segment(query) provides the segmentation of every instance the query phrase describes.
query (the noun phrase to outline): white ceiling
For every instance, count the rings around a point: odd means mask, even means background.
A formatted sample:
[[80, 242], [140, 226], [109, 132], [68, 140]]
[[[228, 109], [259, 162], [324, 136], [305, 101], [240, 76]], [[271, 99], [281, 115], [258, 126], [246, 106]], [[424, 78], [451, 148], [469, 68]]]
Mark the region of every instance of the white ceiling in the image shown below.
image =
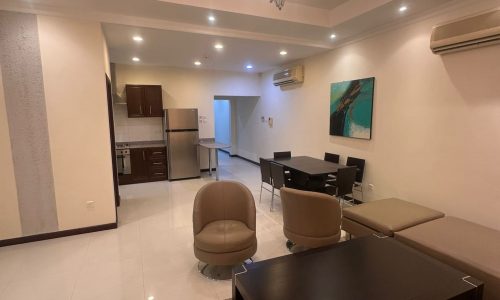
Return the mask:
[[[70, 16], [102, 21], [110, 52], [111, 61], [118, 63], [131, 63], [131, 56], [141, 57], [141, 64], [148, 64], [191, 68], [195, 59], [203, 60], [203, 68], [237, 71], [245, 71], [244, 66], [249, 63], [254, 64], [253, 72], [263, 72], [312, 55], [326, 51], [345, 43], [390, 26], [394, 26], [433, 11], [464, 0], [287, 0], [284, 8], [280, 11], [266, 0], [62, 0], [0, 0], [0, 9]], [[131, 38], [135, 34], [141, 34], [145, 41], [141, 44], [134, 43]], [[215, 42], [222, 42], [225, 46], [224, 50], [219, 52], [212, 47]], [[408, 10], [402, 14], [397, 10], [403, 3], [408, 6]], [[278, 52], [285, 48], [289, 54], [283, 58]], [[211, 23], [206, 19], [210, 15], [216, 16], [216, 22]], [[334, 41], [328, 38], [333, 32], [338, 36]]]

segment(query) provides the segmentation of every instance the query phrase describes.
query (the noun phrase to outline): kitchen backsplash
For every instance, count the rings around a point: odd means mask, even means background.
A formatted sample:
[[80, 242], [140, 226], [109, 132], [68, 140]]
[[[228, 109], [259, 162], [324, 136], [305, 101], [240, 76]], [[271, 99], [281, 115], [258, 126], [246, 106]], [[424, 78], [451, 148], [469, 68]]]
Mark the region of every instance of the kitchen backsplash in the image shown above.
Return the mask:
[[115, 134], [116, 142], [145, 141], [155, 141], [163, 139], [162, 128], [162, 118], [128, 118], [127, 109], [126, 105], [115, 104], [113, 107], [114, 112]]

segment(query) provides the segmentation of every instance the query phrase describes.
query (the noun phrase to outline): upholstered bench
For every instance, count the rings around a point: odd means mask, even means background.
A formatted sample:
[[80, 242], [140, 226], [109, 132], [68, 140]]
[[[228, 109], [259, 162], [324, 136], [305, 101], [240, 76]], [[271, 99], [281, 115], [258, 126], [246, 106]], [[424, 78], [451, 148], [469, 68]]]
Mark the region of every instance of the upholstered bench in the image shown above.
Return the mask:
[[444, 217], [444, 213], [402, 200], [394, 198], [390, 198], [366, 203], [359, 205], [343, 209], [342, 225], [342, 229], [349, 234], [358, 237], [370, 235], [376, 233], [381, 233], [384, 235], [393, 237], [394, 233], [416, 225], [440, 218]]
[[484, 282], [483, 300], [500, 300], [500, 231], [489, 228], [454, 217], [445, 217], [439, 219], [406, 229], [395, 233], [395, 238], [400, 241], [414, 248], [456, 268]]

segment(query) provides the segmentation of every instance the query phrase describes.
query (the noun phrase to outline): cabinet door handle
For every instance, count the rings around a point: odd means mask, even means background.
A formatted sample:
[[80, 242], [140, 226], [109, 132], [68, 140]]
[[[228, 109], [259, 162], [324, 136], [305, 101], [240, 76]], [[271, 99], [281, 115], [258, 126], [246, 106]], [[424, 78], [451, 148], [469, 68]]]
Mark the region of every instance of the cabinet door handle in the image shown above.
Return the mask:
[[149, 108], [150, 108], [149, 111], [150, 116], [152, 113], [152, 107], [151, 104]]
[[142, 153], [144, 162], [146, 160], [145, 156], [145, 152], [143, 150]]
[[159, 162], [156, 162], [152, 164], [156, 165], [161, 165], [163, 163]]
[[143, 105], [139, 104], [139, 109], [141, 116], [143, 113], [142, 106]]
[[153, 152], [153, 154], [163, 154], [163, 152]]
[[166, 173], [154, 173], [154, 175], [164, 175]]

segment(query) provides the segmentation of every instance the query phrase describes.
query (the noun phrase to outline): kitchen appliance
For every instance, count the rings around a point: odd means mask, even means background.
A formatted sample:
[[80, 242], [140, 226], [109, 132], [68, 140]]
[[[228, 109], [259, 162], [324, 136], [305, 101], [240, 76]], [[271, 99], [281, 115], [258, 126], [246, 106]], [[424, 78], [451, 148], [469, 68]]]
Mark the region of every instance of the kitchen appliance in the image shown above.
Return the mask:
[[164, 137], [167, 147], [167, 154], [168, 180], [173, 180], [200, 177], [199, 149], [198, 146], [199, 141], [198, 124], [198, 109], [166, 109], [164, 112], [164, 118], [163, 122], [164, 130]]
[[121, 175], [126, 175], [131, 174], [130, 153], [130, 149], [125, 145], [116, 145], [115, 149], [116, 155], [117, 166], [118, 174]]

